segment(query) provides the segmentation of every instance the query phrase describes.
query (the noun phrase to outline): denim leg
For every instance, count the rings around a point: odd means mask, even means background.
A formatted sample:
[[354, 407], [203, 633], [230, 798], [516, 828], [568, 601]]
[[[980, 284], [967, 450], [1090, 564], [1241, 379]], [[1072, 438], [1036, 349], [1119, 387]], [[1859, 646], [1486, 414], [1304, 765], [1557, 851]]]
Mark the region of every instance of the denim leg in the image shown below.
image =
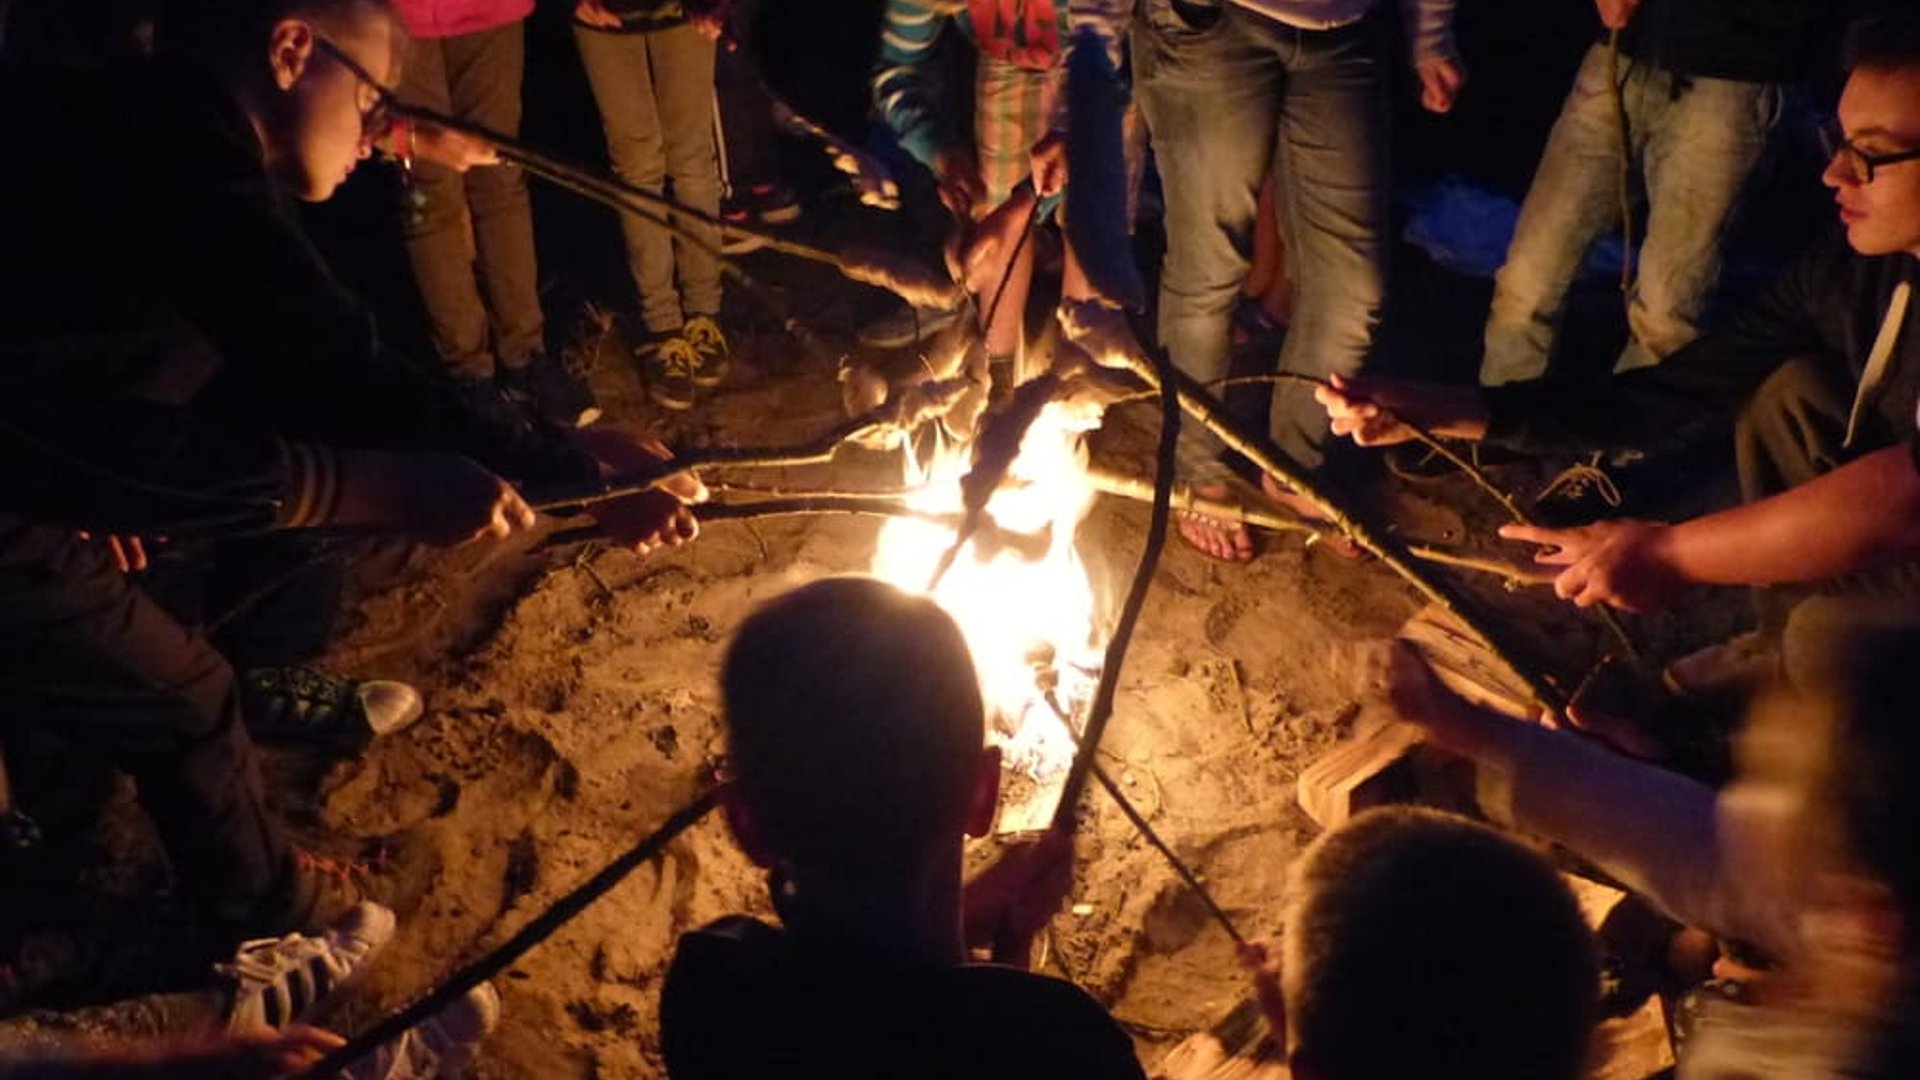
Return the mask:
[[1631, 339], [1614, 370], [1623, 371], [1652, 365], [1700, 335], [1703, 309], [1720, 273], [1723, 245], [1747, 180], [1762, 157], [1780, 114], [1782, 92], [1778, 85], [1707, 78], [1691, 79], [1675, 91], [1658, 92], [1674, 78], [1664, 73], [1650, 80], [1649, 124], [1643, 151], [1649, 208], [1647, 228], [1628, 311]]
[[[601, 119], [611, 161], [616, 173], [629, 184], [652, 193], [663, 193], [667, 174], [665, 139], [654, 94], [655, 79], [645, 34], [617, 34], [575, 26], [575, 36]], [[644, 327], [653, 334], [678, 331], [684, 321], [679, 294], [674, 285], [674, 247], [668, 230], [630, 214], [620, 215]]]
[[[1230, 317], [1248, 268], [1259, 191], [1270, 166], [1282, 84], [1279, 58], [1242, 38], [1239, 11], [1230, 3], [1223, 5], [1211, 26], [1194, 26], [1166, 0], [1144, 0], [1133, 38], [1138, 97], [1149, 126], [1165, 193], [1167, 246], [1159, 296], [1159, 337], [1177, 368], [1203, 383], [1224, 378], [1229, 367]], [[1204, 481], [1224, 475], [1216, 460], [1224, 445], [1196, 423], [1182, 428], [1181, 463], [1185, 476]]]
[[[1370, 20], [1357, 25], [1318, 33], [1285, 32], [1297, 42], [1286, 50], [1286, 82], [1280, 105], [1276, 158], [1280, 225], [1299, 292], [1278, 367], [1283, 371], [1319, 377], [1360, 372], [1370, 354], [1385, 294], [1389, 215], [1388, 124], [1384, 69], [1386, 49], [1375, 24]], [[1287, 382], [1275, 386], [1269, 427], [1274, 441], [1302, 470], [1315, 471], [1323, 464], [1329, 435], [1327, 416], [1306, 384]]]
[[1606, 48], [1597, 45], [1588, 52], [1554, 126], [1522, 206], [1507, 258], [1496, 277], [1493, 301], [1485, 330], [1480, 382], [1488, 386], [1537, 378], [1544, 374], [1567, 292], [1590, 245], [1618, 218], [1620, 145], [1618, 119], [1609, 85], [1610, 74]]

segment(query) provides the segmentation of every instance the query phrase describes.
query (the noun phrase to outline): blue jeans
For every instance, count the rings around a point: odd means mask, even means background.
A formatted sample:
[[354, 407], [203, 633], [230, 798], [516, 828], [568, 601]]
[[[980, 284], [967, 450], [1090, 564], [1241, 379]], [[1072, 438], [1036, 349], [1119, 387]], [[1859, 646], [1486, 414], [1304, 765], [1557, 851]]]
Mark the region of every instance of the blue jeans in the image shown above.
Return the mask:
[[[1782, 89], [1773, 84], [1678, 76], [1656, 66], [1622, 56], [1619, 63], [1632, 158], [1648, 202], [1646, 233], [1627, 309], [1631, 337], [1614, 370], [1648, 367], [1699, 336], [1702, 311], [1720, 273], [1722, 245], [1745, 181], [1759, 161], [1780, 114]], [[1480, 376], [1483, 386], [1537, 378], [1545, 373], [1567, 291], [1589, 246], [1619, 220], [1620, 141], [1606, 46], [1590, 48], [1552, 132], [1524, 202], [1505, 264], [1497, 275]]]
[[[1331, 30], [1301, 30], [1253, 13], [1229, 1], [1211, 5], [1142, 0], [1133, 38], [1137, 93], [1147, 119], [1165, 192], [1168, 245], [1160, 293], [1160, 339], [1178, 368], [1200, 381], [1220, 380], [1228, 371], [1231, 314], [1248, 271], [1259, 192], [1270, 171], [1277, 179], [1279, 225], [1298, 290], [1294, 318], [1277, 362], [1280, 370], [1316, 376], [1356, 373], [1368, 359], [1383, 300], [1387, 258], [1388, 176], [1385, 47], [1374, 19]], [[1275, 387], [1271, 417], [1272, 439], [1301, 469], [1313, 472], [1324, 463], [1328, 421], [1305, 384], [1286, 382]], [[1181, 457], [1190, 479], [1206, 480], [1220, 441], [1188, 424]]]

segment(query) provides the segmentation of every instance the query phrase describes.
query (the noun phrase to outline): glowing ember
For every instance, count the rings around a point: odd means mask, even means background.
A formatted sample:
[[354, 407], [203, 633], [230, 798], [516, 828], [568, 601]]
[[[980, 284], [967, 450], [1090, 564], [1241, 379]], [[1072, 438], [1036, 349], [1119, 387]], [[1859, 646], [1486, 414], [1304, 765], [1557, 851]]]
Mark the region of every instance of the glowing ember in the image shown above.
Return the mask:
[[[1075, 748], [1061, 714], [1079, 721], [1096, 682], [1100, 662], [1093, 591], [1073, 538], [1095, 495], [1086, 473], [1086, 451], [1073, 413], [1060, 405], [1048, 405], [1028, 432], [1007, 479], [988, 506], [993, 522], [971, 541], [942, 580], [934, 597], [964, 630], [980, 675], [996, 739], [1009, 763], [1041, 783], [1024, 817], [1043, 817], [1053, 809], [1047, 790], [1058, 787]], [[908, 590], [922, 591], [954, 537], [953, 529], [933, 522], [896, 517], [882, 529], [872, 567], [874, 575]], [[962, 510], [960, 480], [970, 466], [965, 452], [948, 451], [934, 461], [927, 484], [910, 500], [921, 511], [956, 514]], [[1017, 827], [1008, 820], [1023, 815], [1003, 810], [1002, 828]]]

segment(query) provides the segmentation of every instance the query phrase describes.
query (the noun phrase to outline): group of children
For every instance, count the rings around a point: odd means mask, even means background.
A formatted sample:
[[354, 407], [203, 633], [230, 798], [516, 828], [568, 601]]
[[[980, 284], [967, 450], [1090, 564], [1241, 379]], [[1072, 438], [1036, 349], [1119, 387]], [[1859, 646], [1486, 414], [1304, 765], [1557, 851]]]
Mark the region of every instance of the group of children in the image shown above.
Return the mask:
[[[963, 229], [990, 231], [995, 203], [1060, 195], [1071, 134], [1058, 83], [1072, 48], [1130, 49], [1136, 85], [1159, 154], [1170, 225], [1159, 330], [1176, 364], [1214, 377], [1268, 173], [1302, 288], [1282, 365], [1328, 385], [1276, 396], [1271, 434], [1303, 468], [1322, 462], [1330, 436], [1383, 445], [1426, 431], [1520, 447], [1656, 451], [1733, 420], [1745, 506], [1676, 525], [1629, 521], [1507, 534], [1542, 545], [1568, 600], [1636, 608], [1671, 603], [1691, 584], [1764, 585], [1760, 630], [1674, 675], [1682, 691], [1769, 688], [1746, 733], [1738, 782], [1720, 792], [1562, 733], [1480, 712], [1441, 689], [1406, 648], [1387, 650], [1370, 690], [1495, 779], [1489, 815], [1560, 842], [1683, 921], [1766, 957], [1693, 1015], [1682, 1077], [1907, 1076], [1919, 1065], [1920, 909], [1904, 670], [1920, 656], [1909, 608], [1833, 607], [1777, 588], [1847, 576], [1891, 596], [1920, 542], [1920, 462], [1913, 453], [1920, 338], [1908, 314], [1920, 245], [1920, 26], [1894, 17], [1856, 31], [1826, 173], [1843, 228], [1740, 314], [1706, 325], [1700, 308], [1738, 181], [1751, 167], [1814, 11], [1789, 3], [1754, 21], [1713, 0], [1597, 0], [1619, 48], [1590, 56], [1547, 154], [1576, 155], [1613, 78], [1653, 212], [1623, 372], [1598, 390], [1532, 379], [1565, 288], [1562, 226], [1567, 167], [1542, 168], [1490, 318], [1484, 388], [1396, 382], [1362, 373], [1386, 280], [1383, 38], [1369, 0], [889, 2], [876, 103]], [[181, 884], [219, 941], [266, 936], [234, 961], [268, 995], [322, 967], [332, 983], [392, 933], [391, 919], [295, 851], [266, 807], [252, 741], [265, 733], [225, 647], [124, 564], [154, 536], [206, 567], [326, 527], [450, 544], [532, 526], [523, 488], [655, 465], [666, 449], [591, 425], [592, 402], [546, 349], [523, 181], [479, 143], [383, 118], [392, 95], [514, 134], [527, 1], [181, 0], [153, 22], [152, 57], [87, 76], [6, 70], [0, 94], [0, 342], [6, 505], [0, 508], [0, 682], [23, 728], [86, 740], [134, 778]], [[1082, 991], [1025, 970], [1029, 949], [1072, 881], [1072, 837], [1051, 833], [964, 882], [964, 841], [991, 828], [1000, 776], [966, 643], [937, 606], [868, 579], [818, 581], [770, 603], [740, 627], [722, 670], [732, 834], [767, 875], [778, 924], [730, 917], [682, 939], [663, 991], [661, 1038], [671, 1074], [1143, 1075], [1126, 1032]], [[1538, 852], [1489, 826], [1404, 808], [1365, 815], [1315, 841], [1292, 876], [1278, 958], [1249, 954], [1255, 991], [1296, 1076], [1334, 1080], [1426, 1075], [1557, 1079], [1582, 1075], [1600, 998], [1595, 945], [1570, 894]], [[574, 31], [619, 175], [711, 217], [720, 207], [711, 119], [716, 17], [668, 0], [577, 0]], [[302, 235], [285, 202], [328, 198], [377, 144], [410, 164], [417, 196], [407, 248], [451, 384], [422, 379], [392, 354]], [[683, 220], [687, 238], [624, 220], [645, 328], [637, 351], [655, 403], [681, 409], [727, 362], [712, 226]], [[181, 1051], [0, 1062], [20, 1075], [190, 1074], [213, 1054], [262, 1076], [312, 1060], [328, 1039], [294, 1027]], [[950, 18], [981, 50], [973, 151], [933, 106], [917, 64]], [[595, 507], [613, 537], [637, 551], [693, 539], [697, 479]], [[1465, 79], [1445, 0], [1408, 3], [1408, 40], [1426, 106], [1448, 110]], [[493, 1006], [483, 995], [388, 1057], [380, 1077], [422, 1076], [463, 1053], [449, 1029], [485, 1030]], [[420, 707], [360, 697], [327, 705], [377, 734]], [[1243, 532], [1189, 516], [1185, 534], [1211, 555], [1250, 555]], [[1189, 484], [1225, 483], [1212, 445], [1182, 453]], [[997, 280], [1031, 272], [1004, 242]], [[1018, 327], [982, 326], [994, 360]]]

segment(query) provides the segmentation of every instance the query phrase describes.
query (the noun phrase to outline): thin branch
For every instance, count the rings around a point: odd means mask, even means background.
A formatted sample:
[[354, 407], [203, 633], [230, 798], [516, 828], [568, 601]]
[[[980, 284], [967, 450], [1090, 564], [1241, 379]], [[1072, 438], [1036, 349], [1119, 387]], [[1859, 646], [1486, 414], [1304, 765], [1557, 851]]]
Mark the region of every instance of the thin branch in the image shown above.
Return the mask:
[[451, 974], [436, 987], [397, 1012], [390, 1014], [298, 1075], [297, 1080], [326, 1080], [437, 1014], [477, 986], [497, 976], [636, 870], [659, 854], [670, 841], [700, 821], [719, 804], [717, 789], [707, 788], [667, 819], [664, 823], [594, 875], [549, 905], [505, 942]]
[[798, 242], [768, 231], [737, 224], [658, 192], [647, 191], [620, 178], [555, 157], [530, 144], [462, 118], [451, 116], [422, 106], [393, 101], [393, 113], [468, 135], [489, 144], [502, 159], [515, 163], [528, 172], [582, 196], [642, 218], [699, 247], [718, 260], [724, 271], [767, 301], [773, 294], [732, 260], [705, 230], [754, 239], [763, 248], [833, 268], [848, 279], [893, 290], [917, 305], [957, 306], [964, 294], [953, 282], [921, 266], [870, 253], [861, 258]]
[[[1393, 421], [1408, 429], [1425, 447], [1457, 468], [1497, 502], [1517, 524], [1533, 523], [1510, 494], [1496, 484], [1475, 464], [1451, 448], [1438, 436], [1418, 425], [1381, 407]], [[1297, 381], [1321, 388], [1333, 389], [1326, 379], [1289, 372], [1278, 372], [1272, 377], [1277, 381]]]
[[842, 444], [878, 434], [909, 431], [949, 410], [974, 384], [965, 377], [915, 385], [872, 410], [839, 425], [811, 441], [790, 447], [719, 447], [695, 449], [635, 472], [588, 482], [552, 485], [524, 492], [531, 507], [540, 512], [567, 507], [582, 507], [651, 490], [669, 477], [706, 467], [781, 467], [829, 462]]
[[1495, 559], [1474, 556], [1441, 547], [1417, 544], [1408, 546], [1408, 553], [1425, 561], [1502, 577], [1510, 587], [1547, 585], [1552, 583], [1554, 575], [1543, 572], [1536, 568]]
[[[1513, 496], [1491, 480], [1481, 468], [1449, 446], [1443, 439], [1424, 428], [1382, 407], [1389, 417], [1412, 433], [1426, 448], [1454, 466], [1497, 502], [1514, 522], [1523, 525], [1536, 525], [1537, 521], [1525, 512]], [[1593, 609], [1594, 616], [1619, 643], [1628, 659], [1638, 662], [1641, 657], [1639, 648], [1614, 610], [1603, 606]], [[1297, 373], [1280, 372], [1271, 374], [1237, 377], [1208, 384], [1214, 387], [1255, 384], [1274, 384], [1285, 381], [1303, 382], [1318, 387], [1332, 387], [1326, 380]], [[1542, 579], [1523, 572], [1519, 575], [1505, 574], [1510, 580], [1528, 584], [1542, 584]], [[1139, 399], [1142, 395], [1129, 395], [1116, 400], [1116, 405]], [[1472, 569], [1490, 569], [1465, 562], [1454, 562]]]
[[[726, 521], [747, 521], [767, 517], [824, 514], [841, 514], [893, 518], [913, 518], [949, 528], [958, 528], [964, 517], [958, 513], [940, 513], [916, 509], [896, 500], [875, 499], [864, 495], [845, 496], [828, 494], [737, 503], [711, 503], [698, 506], [695, 513], [702, 523]], [[557, 546], [605, 538], [608, 534], [600, 525], [592, 524], [556, 530], [543, 540], [543, 546]]]
[[[1338, 529], [1479, 636], [1496, 656], [1518, 672], [1538, 701], [1556, 713], [1564, 711], [1565, 697], [1557, 686], [1514, 658], [1520, 653], [1507, 636], [1481, 617], [1471, 599], [1414, 565], [1414, 559], [1404, 546], [1358, 520], [1355, 515], [1309, 480], [1265, 437], [1248, 434], [1220, 401], [1188, 376], [1169, 369], [1182, 409], [1266, 473], [1298, 494]], [[1162, 376], [1145, 357], [1126, 352], [1122, 355], [1137, 376], [1158, 387]]]

